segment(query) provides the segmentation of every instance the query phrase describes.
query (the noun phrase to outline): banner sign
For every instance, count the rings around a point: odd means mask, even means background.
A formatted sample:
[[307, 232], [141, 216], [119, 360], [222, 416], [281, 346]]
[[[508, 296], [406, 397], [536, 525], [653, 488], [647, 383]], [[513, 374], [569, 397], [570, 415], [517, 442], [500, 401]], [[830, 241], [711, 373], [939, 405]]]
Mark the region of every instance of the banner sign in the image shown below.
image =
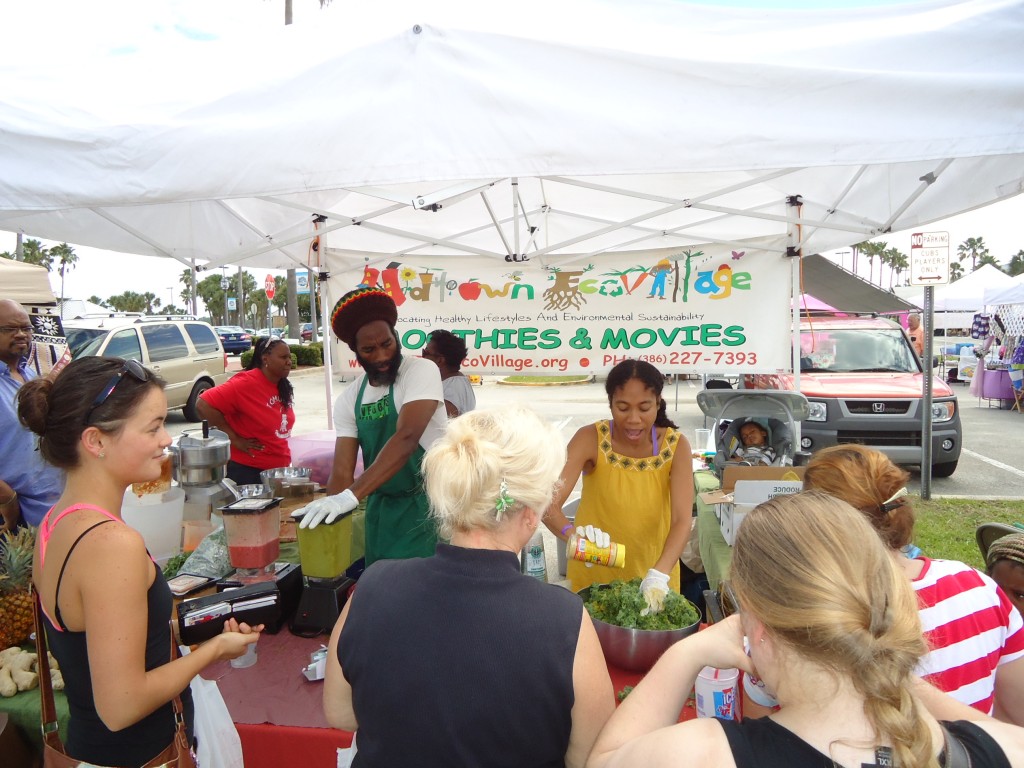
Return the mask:
[[[625, 358], [638, 358], [652, 363], [664, 373], [750, 373], [790, 370], [790, 262], [777, 254], [736, 252], [712, 258], [699, 251], [685, 251], [647, 264], [636, 264], [637, 255], [617, 254], [625, 263], [615, 264], [602, 255], [602, 263], [560, 268], [527, 262], [498, 264], [474, 260], [470, 265], [456, 258], [444, 270], [410, 261], [365, 267], [360, 280], [332, 287], [334, 299], [357, 286], [375, 286], [388, 292], [398, 306], [397, 330], [405, 354], [419, 354], [432, 330], [446, 329], [465, 339], [469, 351], [462, 372], [537, 375], [603, 373]], [[338, 373], [362, 370], [346, 345], [336, 344]]]

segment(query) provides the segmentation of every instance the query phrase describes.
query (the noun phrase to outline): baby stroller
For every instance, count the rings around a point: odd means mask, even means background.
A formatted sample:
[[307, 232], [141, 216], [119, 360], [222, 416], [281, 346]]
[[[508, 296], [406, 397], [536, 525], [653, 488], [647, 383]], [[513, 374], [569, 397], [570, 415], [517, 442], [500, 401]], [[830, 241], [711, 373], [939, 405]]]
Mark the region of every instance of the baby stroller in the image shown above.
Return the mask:
[[[697, 395], [697, 403], [704, 414], [715, 418], [716, 453], [713, 466], [716, 475], [720, 478], [726, 466], [791, 466], [802, 461], [805, 455], [798, 452], [796, 440], [797, 422], [805, 420], [809, 414], [808, 400], [801, 393], [777, 390], [716, 390], [702, 390]], [[768, 432], [767, 444], [770, 450], [738, 452], [742, 447], [739, 430], [748, 422], [755, 422]]]

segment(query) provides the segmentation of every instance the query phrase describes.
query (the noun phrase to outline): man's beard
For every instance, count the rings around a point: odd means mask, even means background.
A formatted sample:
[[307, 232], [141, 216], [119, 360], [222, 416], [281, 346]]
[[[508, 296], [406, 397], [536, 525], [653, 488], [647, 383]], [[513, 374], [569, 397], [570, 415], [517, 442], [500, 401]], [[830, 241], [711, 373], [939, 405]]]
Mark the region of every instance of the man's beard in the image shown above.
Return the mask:
[[398, 373], [402, 360], [401, 350], [398, 350], [395, 355], [389, 362], [386, 369], [382, 371], [375, 366], [367, 362], [363, 357], [356, 353], [357, 360], [366, 372], [368, 381], [372, 386], [388, 386], [392, 384], [396, 381]]

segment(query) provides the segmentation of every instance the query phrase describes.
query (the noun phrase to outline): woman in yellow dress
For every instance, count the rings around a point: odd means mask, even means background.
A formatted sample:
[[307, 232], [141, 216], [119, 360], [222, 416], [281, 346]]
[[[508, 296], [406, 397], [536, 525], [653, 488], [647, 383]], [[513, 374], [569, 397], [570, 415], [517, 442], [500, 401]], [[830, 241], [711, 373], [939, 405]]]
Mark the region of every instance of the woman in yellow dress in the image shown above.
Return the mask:
[[[688, 442], [668, 417], [662, 393], [665, 377], [650, 363], [628, 359], [615, 366], [608, 374], [606, 386], [612, 418], [579, 429], [569, 443], [567, 460], [561, 475], [561, 484], [544, 518], [549, 529], [565, 541], [576, 529], [601, 544], [609, 539], [626, 547], [625, 567], [621, 568], [587, 564], [569, 559], [567, 573], [575, 592], [591, 584], [643, 577], [642, 590], [650, 608], [658, 611], [668, 589], [680, 591], [679, 559], [691, 532], [693, 489], [691, 450]], [[564, 515], [561, 507], [583, 474], [582, 495], [573, 526]]]

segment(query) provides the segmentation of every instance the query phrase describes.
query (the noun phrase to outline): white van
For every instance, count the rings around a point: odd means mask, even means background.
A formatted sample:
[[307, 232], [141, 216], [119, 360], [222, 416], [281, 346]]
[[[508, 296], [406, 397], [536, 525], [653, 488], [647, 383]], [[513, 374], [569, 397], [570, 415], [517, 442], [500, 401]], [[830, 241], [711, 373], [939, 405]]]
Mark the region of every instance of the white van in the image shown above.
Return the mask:
[[187, 421], [196, 422], [201, 420], [195, 406], [201, 393], [227, 380], [227, 356], [218, 335], [210, 325], [201, 321], [172, 316], [114, 316], [92, 317], [63, 321], [65, 334], [74, 358], [85, 356], [110, 356], [137, 360], [167, 382], [166, 393], [169, 410], [181, 409]]

